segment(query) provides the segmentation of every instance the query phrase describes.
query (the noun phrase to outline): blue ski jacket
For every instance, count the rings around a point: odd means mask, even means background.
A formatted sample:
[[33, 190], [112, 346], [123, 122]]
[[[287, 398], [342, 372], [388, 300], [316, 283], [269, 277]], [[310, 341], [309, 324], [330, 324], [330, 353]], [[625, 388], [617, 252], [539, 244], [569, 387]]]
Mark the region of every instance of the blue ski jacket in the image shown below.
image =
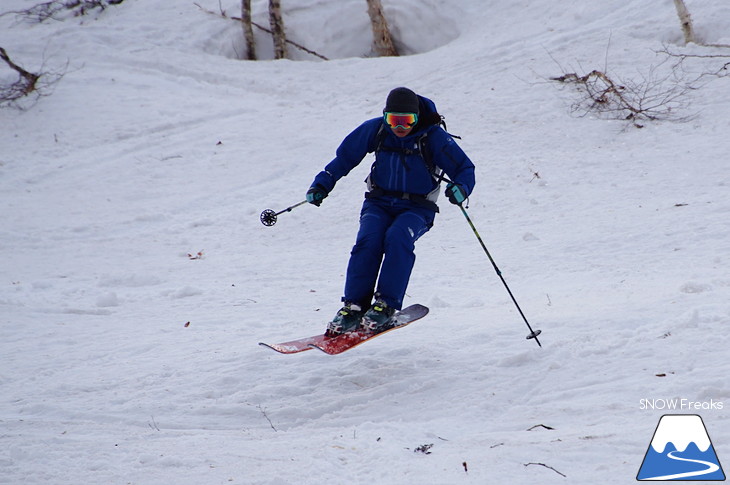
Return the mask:
[[[475, 185], [474, 165], [454, 140], [440, 125], [441, 118], [438, 114], [434, 102], [419, 95], [420, 110], [419, 119], [412, 132], [402, 138], [397, 137], [385, 123], [383, 117], [374, 118], [366, 121], [345, 137], [336, 152], [336, 156], [315, 178], [311, 186], [318, 185], [329, 193], [334, 187], [339, 179], [345, 176], [362, 161], [368, 153], [375, 152], [375, 158], [368, 181], [369, 189], [376, 187], [386, 194], [412, 194], [426, 197], [434, 202], [438, 195], [439, 183], [434, 173], [434, 169], [442, 170], [450, 180], [462, 186], [468, 197]], [[431, 167], [424, 157], [423, 150], [429, 151], [425, 156], [431, 159]]]

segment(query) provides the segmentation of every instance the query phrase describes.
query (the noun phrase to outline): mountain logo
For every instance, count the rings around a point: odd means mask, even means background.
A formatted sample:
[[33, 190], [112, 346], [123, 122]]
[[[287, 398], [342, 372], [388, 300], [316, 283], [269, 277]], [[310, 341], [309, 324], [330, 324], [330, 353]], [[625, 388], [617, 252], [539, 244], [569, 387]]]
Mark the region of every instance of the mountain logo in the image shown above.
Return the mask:
[[704, 424], [700, 415], [664, 415], [660, 419], [641, 466], [636, 478], [639, 481], [662, 481], [666, 480], [687, 481], [724, 481], [726, 478]]

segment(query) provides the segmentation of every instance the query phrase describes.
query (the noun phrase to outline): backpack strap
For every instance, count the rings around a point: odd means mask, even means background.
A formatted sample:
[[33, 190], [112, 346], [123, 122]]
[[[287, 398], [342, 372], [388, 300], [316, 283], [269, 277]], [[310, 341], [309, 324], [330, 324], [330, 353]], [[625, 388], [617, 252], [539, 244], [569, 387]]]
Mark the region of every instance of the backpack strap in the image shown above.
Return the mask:
[[434, 161], [433, 160], [433, 155], [432, 151], [428, 147], [427, 142], [428, 136], [428, 132], [424, 132], [417, 140], [418, 149], [422, 159], [423, 159], [430, 173], [433, 175], [439, 170]]
[[375, 153], [380, 151], [385, 135], [384, 126], [382, 122], [376, 134], [374, 146], [371, 150], [368, 150], [368, 153]]

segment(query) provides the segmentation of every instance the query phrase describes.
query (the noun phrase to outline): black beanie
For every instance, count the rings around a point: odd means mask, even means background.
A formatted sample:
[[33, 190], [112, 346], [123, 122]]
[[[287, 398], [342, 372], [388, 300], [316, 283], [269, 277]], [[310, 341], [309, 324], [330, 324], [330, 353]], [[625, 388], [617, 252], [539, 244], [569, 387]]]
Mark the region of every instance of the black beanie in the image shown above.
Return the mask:
[[392, 90], [388, 95], [384, 112], [408, 113], [419, 113], [419, 99], [415, 92], [405, 87], [399, 87]]

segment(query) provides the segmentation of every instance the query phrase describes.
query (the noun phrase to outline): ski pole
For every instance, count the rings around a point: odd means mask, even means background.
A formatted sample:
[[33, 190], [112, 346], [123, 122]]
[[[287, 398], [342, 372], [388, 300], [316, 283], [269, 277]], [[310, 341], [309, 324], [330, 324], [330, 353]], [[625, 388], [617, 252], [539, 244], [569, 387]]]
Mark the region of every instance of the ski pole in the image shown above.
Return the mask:
[[263, 211], [260, 216], [260, 219], [263, 225], [268, 226], [273, 226], [277, 221], [277, 216], [285, 212], [290, 212], [295, 208], [304, 204], [309, 201], [305, 200], [300, 202], [278, 212], [276, 212], [271, 209], [267, 209]]
[[539, 346], [542, 346], [538, 338], [542, 330], [533, 330], [505, 280], [500, 270], [491, 255], [468, 214], [461, 203], [458, 205], [486, 254], [503, 284], [525, 323], [530, 331], [530, 334], [525, 338], [530, 339], [534, 339]]

